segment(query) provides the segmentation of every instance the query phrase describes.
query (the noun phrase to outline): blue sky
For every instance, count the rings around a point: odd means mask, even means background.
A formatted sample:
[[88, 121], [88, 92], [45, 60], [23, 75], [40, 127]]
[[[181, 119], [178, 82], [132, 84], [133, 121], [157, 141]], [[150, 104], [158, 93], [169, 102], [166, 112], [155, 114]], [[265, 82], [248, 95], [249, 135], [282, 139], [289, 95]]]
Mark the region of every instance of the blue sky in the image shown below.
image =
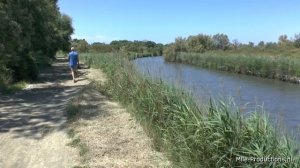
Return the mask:
[[74, 38], [85, 38], [89, 43], [96, 42], [103, 42], [108, 43], [113, 40], [120, 40], [124, 39], [131, 40], [149, 40], [166, 44], [174, 41], [175, 37], [187, 37], [190, 35], [195, 35], [201, 33], [212, 35], [219, 33], [224, 33], [228, 35], [231, 41], [237, 38], [240, 42], [247, 43], [250, 41], [257, 43], [261, 40], [266, 41], [272, 41], [277, 42], [279, 35], [286, 34], [289, 38], [300, 32], [300, 1], [296, 0], [59, 0], [60, 11], [72, 17], [75, 33], [71, 36]]

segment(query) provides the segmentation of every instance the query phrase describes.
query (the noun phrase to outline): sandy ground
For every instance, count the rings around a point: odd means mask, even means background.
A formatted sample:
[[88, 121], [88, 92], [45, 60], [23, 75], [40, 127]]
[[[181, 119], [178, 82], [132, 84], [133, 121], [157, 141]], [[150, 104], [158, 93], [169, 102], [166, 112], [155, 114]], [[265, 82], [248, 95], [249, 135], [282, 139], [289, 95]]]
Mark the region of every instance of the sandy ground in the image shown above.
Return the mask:
[[81, 87], [89, 83], [85, 76], [85, 70], [81, 70], [77, 83], [73, 82], [65, 59], [60, 58], [56, 61], [51, 68], [44, 71], [36, 83], [28, 85], [25, 89], [13, 95], [0, 95], [0, 168], [55, 168], [70, 167], [77, 164], [78, 156], [78, 150], [66, 145], [70, 140], [65, 132], [66, 123], [65, 108], [67, 102], [79, 91]]
[[[110, 100], [97, 91], [92, 87], [86, 87], [76, 98], [77, 105], [80, 104], [80, 111], [79, 120], [74, 123], [73, 124], [76, 136], [78, 138], [90, 149], [86, 155], [87, 161], [83, 165], [96, 168], [101, 167], [143, 168], [156, 167], [171, 167], [170, 163], [163, 154], [154, 150], [151, 145], [152, 145], [151, 139], [144, 133], [142, 128], [132, 115], [129, 113], [117, 103]], [[91, 69], [88, 77], [101, 83], [105, 82], [105, 75], [99, 70], [95, 70]]]
[[78, 149], [74, 148], [67, 144], [72, 141], [67, 134], [67, 119], [65, 113], [66, 103], [79, 94], [82, 114], [75, 127], [76, 135], [89, 149], [86, 155], [88, 159], [84, 164], [90, 167], [170, 167], [170, 164], [162, 154], [151, 149], [151, 140], [144, 134], [140, 125], [136, 122], [134, 118], [116, 103], [109, 100], [98, 92], [91, 88], [87, 87], [84, 91], [79, 93], [82, 87], [89, 83], [88, 77], [104, 82], [104, 75], [98, 70], [81, 69], [76, 83], [72, 82], [66, 60], [62, 59], [58, 59], [53, 66], [41, 74], [38, 82], [31, 84], [25, 89], [13, 95], [0, 95], [0, 168], [58, 168], [69, 167], [82, 164], [82, 159], [79, 155]]
[[85, 144], [86, 144], [89, 150], [86, 157], [88, 161], [82, 165], [90, 167], [124, 167], [129, 168], [138, 167], [142, 168], [155, 167], [171, 167], [169, 163], [162, 153], [155, 151], [151, 146], [151, 141], [145, 134], [142, 128], [129, 113], [118, 104], [109, 100], [98, 92], [91, 88], [92, 89], [87, 89], [81, 94], [79, 99], [81, 115], [79, 120], [74, 125], [76, 137], [80, 139]]

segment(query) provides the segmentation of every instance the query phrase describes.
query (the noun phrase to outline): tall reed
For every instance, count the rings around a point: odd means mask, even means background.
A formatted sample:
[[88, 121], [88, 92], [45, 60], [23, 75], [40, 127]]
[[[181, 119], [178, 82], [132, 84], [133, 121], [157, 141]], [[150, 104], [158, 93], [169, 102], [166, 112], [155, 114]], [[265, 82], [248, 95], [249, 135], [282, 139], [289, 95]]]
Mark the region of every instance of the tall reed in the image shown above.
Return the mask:
[[[107, 75], [108, 80], [106, 84], [99, 87], [101, 91], [128, 107], [144, 127], [149, 136], [151, 136], [156, 149], [165, 152], [173, 163], [174, 167], [298, 167], [300, 166], [296, 143], [286, 136], [282, 136], [269, 124], [266, 115], [259, 114], [259, 110], [251, 112], [247, 117], [239, 111], [233, 100], [221, 101], [211, 100], [209, 104], [196, 104], [191, 95], [184, 91], [168, 85], [161, 81], [153, 80], [143, 76], [137, 72], [132, 63], [113, 54], [86, 54], [82, 56], [87, 64], [95, 68], [101, 68]], [[287, 158], [294, 158], [293, 162], [267, 162], [241, 161], [239, 157], [250, 158], [274, 157], [286, 159]]]
[[241, 53], [241, 54], [226, 52], [213, 52], [197, 53], [189, 53], [185, 52], [177, 53], [176, 60], [174, 61], [179, 62], [186, 63], [207, 68], [215, 69], [225, 71], [256, 76], [266, 78], [278, 79], [283, 81], [287, 81], [296, 83], [300, 83], [300, 57], [295, 57], [273, 56], [266, 55], [258, 56], [260, 55], [253, 56], [253, 54], [247, 53]]

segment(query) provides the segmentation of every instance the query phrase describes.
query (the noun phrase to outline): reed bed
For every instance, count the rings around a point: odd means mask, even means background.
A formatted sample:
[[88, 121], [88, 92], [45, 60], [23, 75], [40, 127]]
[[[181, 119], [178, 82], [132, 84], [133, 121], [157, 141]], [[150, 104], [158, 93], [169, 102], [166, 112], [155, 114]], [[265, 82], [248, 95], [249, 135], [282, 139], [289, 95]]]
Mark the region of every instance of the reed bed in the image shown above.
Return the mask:
[[[115, 54], [82, 54], [85, 63], [94, 68], [99, 68], [106, 73], [108, 80], [104, 85], [98, 85], [97, 88], [103, 93], [127, 107], [140, 122], [146, 132], [153, 140], [153, 144], [156, 149], [164, 152], [172, 162], [175, 167], [300, 167], [299, 156], [297, 153], [298, 144], [283, 133], [275, 129], [269, 122], [267, 116], [261, 113], [259, 109], [255, 111], [250, 112], [245, 116], [234, 103], [234, 100], [212, 100], [207, 104], [199, 104], [195, 102], [192, 96], [185, 91], [168, 85], [160, 80], [154, 80], [148, 77], [142, 76], [135, 68], [131, 62]], [[279, 161], [263, 161], [260, 159], [272, 157], [282, 159]]]
[[249, 53], [239, 53], [241, 54], [226, 52], [220, 52], [210, 51], [212, 52], [198, 53], [194, 53], [182, 52], [176, 53], [176, 59], [173, 58], [174, 61], [184, 63], [190, 64], [206, 68], [214, 69], [236, 73], [274, 79], [296, 83], [300, 83], [300, 57], [287, 57], [280, 55], [273, 56], [267, 55], [261, 55], [261, 56]]

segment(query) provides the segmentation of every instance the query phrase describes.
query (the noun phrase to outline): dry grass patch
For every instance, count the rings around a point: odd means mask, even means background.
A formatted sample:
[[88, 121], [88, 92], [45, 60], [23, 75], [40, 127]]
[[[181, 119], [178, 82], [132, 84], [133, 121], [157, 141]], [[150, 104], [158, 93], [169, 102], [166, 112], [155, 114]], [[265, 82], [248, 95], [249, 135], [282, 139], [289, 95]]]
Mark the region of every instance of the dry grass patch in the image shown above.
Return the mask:
[[71, 124], [71, 128], [69, 132], [69, 135], [73, 136], [73, 141], [70, 145], [79, 147], [80, 152], [84, 151], [82, 155], [82, 166], [95, 167], [171, 167], [169, 161], [160, 153], [154, 150], [151, 145], [152, 143], [150, 138], [144, 133], [142, 128], [135, 119], [124, 109], [117, 103], [113, 102], [97, 91], [90, 85], [81, 92], [72, 102], [74, 108], [69, 108], [76, 112], [75, 121]]

